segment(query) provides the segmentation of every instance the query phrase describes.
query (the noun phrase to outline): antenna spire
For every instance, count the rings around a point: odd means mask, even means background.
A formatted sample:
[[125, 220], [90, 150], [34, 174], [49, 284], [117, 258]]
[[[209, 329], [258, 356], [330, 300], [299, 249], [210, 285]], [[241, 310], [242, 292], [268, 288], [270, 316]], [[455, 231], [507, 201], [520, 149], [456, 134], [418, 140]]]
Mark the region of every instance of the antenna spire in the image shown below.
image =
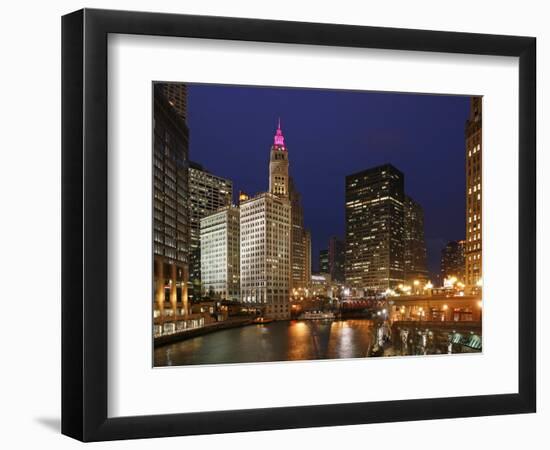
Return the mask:
[[274, 137], [274, 145], [283, 149], [285, 148], [284, 139], [281, 128], [281, 120], [279, 116], [278, 121], [278, 127], [276, 131], [276, 133]]

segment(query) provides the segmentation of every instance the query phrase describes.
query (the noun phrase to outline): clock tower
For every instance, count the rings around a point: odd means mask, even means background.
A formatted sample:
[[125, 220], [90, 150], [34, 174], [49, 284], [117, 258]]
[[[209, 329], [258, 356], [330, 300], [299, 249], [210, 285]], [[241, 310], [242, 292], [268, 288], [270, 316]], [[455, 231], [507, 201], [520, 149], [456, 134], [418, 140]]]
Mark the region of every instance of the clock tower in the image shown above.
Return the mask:
[[269, 192], [277, 196], [284, 198], [289, 198], [289, 167], [288, 152], [284, 142], [284, 137], [282, 133], [280, 120], [279, 118], [278, 125], [274, 138], [274, 142], [271, 148], [269, 170]]

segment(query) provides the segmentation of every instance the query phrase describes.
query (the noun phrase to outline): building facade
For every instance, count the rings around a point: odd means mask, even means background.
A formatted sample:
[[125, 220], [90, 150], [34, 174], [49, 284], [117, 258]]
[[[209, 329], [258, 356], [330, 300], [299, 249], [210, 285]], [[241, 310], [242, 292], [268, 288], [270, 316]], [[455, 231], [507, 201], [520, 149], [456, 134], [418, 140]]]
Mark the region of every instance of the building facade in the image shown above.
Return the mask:
[[288, 199], [269, 193], [263, 193], [240, 203], [240, 260], [241, 300], [245, 305], [257, 307], [265, 318], [282, 319], [288, 319], [290, 315], [291, 257], [291, 206]]
[[329, 239], [328, 252], [328, 267], [329, 271], [332, 281], [336, 282], [343, 283], [345, 278], [345, 266], [344, 268], [345, 260], [345, 251], [344, 242], [340, 239], [334, 236]]
[[[188, 287], [189, 271], [188, 162], [189, 131], [183, 115], [174, 108], [166, 96], [163, 84], [155, 84], [154, 89], [153, 187], [153, 213], [154, 297], [153, 301], [154, 335], [170, 334], [185, 328], [188, 314]], [[174, 85], [173, 94], [185, 99], [185, 85]]]
[[221, 300], [240, 301], [240, 219], [239, 208], [232, 206], [228, 206], [208, 215], [200, 220], [201, 277], [202, 283], [202, 295], [212, 300]]
[[303, 210], [301, 201], [301, 197], [289, 172], [289, 155], [279, 118], [273, 144], [270, 151], [269, 178], [269, 192], [278, 197], [289, 200], [291, 208], [291, 282], [290, 289], [304, 293], [310, 282], [311, 266], [311, 257], [308, 253], [310, 244], [310, 236], [304, 226]]
[[327, 249], [323, 249], [319, 251], [319, 272], [322, 273], [328, 274], [330, 272], [329, 265], [329, 250]]
[[465, 283], [468, 291], [474, 291], [480, 287], [482, 282], [482, 97], [471, 97], [470, 116], [466, 123], [465, 135], [466, 141], [466, 228], [465, 256]]
[[406, 284], [412, 284], [416, 281], [420, 282], [424, 282], [428, 280], [427, 258], [427, 253], [424, 234], [424, 214], [422, 206], [406, 194], [404, 204], [404, 279]]
[[346, 225], [345, 248], [345, 271], [346, 285], [351, 288], [352, 296], [362, 296], [367, 294], [384, 292], [388, 289], [393, 289], [404, 282], [404, 175], [389, 163], [347, 176], [346, 181], [346, 198], [345, 215]]
[[320, 297], [333, 298], [332, 280], [330, 275], [330, 273], [313, 273], [311, 279], [311, 291], [312, 297]]
[[465, 283], [465, 256], [464, 252], [465, 248], [465, 240], [459, 241], [452, 241], [446, 244], [441, 253], [441, 280], [448, 279], [454, 277], [460, 282]]
[[182, 83], [159, 83], [158, 87], [164, 97], [168, 102], [174, 112], [178, 115], [180, 119], [187, 123], [187, 86]]
[[290, 178], [290, 196], [292, 219], [291, 260], [292, 258], [291, 288], [302, 291], [309, 286], [311, 267], [308, 263], [308, 234], [304, 227], [303, 212], [301, 201], [301, 197], [294, 184], [292, 178]]
[[306, 284], [305, 288], [307, 289], [311, 286], [312, 268], [312, 254], [311, 233], [309, 230], [305, 230], [303, 236], [304, 247], [305, 253], [305, 272]]
[[200, 300], [201, 294], [204, 290], [201, 285], [201, 245], [200, 226], [202, 218], [221, 208], [231, 206], [233, 191], [232, 181], [212, 174], [197, 163], [190, 162], [188, 175], [189, 183], [189, 210], [190, 232], [190, 279], [189, 300], [195, 302]]

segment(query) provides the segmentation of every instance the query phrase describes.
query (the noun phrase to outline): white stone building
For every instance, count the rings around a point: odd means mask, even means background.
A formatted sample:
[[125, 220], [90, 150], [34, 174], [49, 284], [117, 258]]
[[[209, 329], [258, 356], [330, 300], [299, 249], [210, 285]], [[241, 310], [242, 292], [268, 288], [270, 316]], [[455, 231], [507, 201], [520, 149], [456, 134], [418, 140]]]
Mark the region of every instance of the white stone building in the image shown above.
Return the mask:
[[227, 206], [201, 219], [200, 224], [201, 270], [203, 295], [208, 296], [213, 294], [221, 300], [239, 301], [240, 297], [240, 240], [239, 209], [234, 206]]
[[265, 318], [280, 319], [288, 319], [290, 315], [291, 251], [291, 208], [290, 201], [286, 198], [269, 193], [262, 193], [240, 204], [240, 223], [241, 227], [240, 242], [240, 248], [241, 301], [245, 304], [258, 307]]

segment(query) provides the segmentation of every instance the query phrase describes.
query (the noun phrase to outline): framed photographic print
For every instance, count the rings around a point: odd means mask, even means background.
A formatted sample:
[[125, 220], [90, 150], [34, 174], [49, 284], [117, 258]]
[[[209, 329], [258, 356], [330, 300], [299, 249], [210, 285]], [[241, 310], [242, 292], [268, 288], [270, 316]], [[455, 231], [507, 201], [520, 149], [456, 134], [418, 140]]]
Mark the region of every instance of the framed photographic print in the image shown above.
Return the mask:
[[535, 292], [535, 55], [535, 38], [323, 24], [85, 9], [63, 17], [62, 60], [63, 291], [62, 306], [62, 433], [84, 441], [154, 437], [534, 412], [536, 403]]

